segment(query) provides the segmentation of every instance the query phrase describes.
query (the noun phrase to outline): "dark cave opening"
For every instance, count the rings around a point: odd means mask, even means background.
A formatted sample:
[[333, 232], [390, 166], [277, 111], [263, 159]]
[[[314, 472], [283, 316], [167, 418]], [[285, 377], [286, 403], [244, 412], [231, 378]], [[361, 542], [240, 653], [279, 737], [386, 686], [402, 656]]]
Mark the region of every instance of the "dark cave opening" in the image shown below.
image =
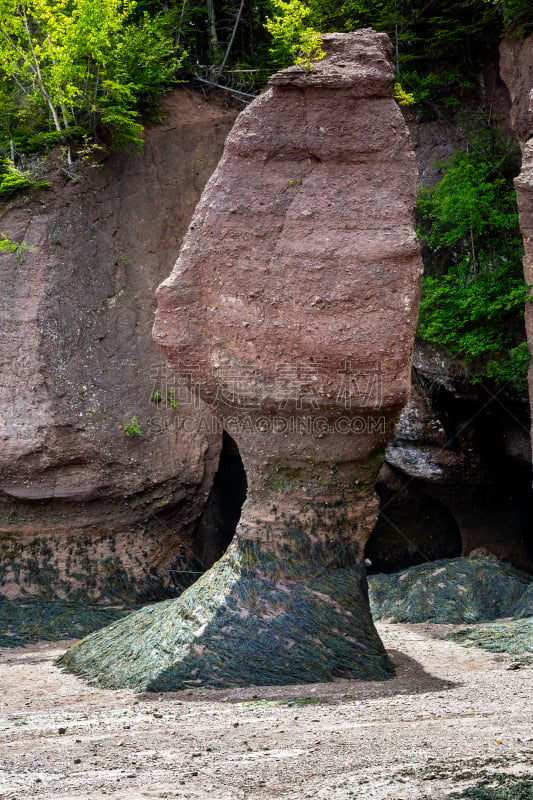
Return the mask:
[[376, 486], [376, 491], [380, 499], [380, 510], [376, 524], [365, 548], [365, 556], [371, 560], [372, 566], [369, 572], [394, 572], [429, 561], [460, 556], [462, 549], [462, 540], [458, 525], [452, 513], [443, 503], [427, 494], [417, 483], [389, 467], [384, 467], [387, 472], [386, 480], [379, 480]]
[[482, 385], [473, 386], [458, 382], [452, 386], [428, 379], [419, 380], [415, 371], [410, 410], [399, 426], [376, 486], [380, 501], [380, 511], [377, 523], [367, 545], [365, 554], [372, 562], [372, 571], [393, 572], [428, 561], [471, 555], [488, 555], [526, 571], [533, 572], [533, 494], [531, 486], [531, 466], [528, 404], [525, 399], [502, 390], [496, 391]]
[[197, 529], [194, 542], [194, 556], [206, 570], [221, 557], [233, 539], [247, 492], [247, 481], [243, 463], [236, 443], [228, 433], [224, 430], [222, 447], [218, 467], [210, 494]]

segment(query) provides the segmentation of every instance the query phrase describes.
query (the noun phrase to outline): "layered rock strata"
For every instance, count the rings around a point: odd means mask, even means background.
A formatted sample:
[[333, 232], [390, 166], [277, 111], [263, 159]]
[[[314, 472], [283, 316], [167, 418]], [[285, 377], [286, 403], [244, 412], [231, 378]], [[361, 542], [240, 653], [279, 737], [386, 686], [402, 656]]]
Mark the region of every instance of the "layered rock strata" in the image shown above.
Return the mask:
[[116, 153], [93, 167], [74, 165], [49, 176], [53, 186], [33, 197], [10, 199], [1, 210], [0, 232], [20, 246], [18, 252], [0, 253], [0, 365], [0, 599], [27, 596], [108, 599], [168, 596], [174, 574], [170, 569], [191, 569], [191, 534], [213, 480], [221, 439], [220, 432], [180, 430], [176, 424], [176, 402], [168, 391], [164, 360], [151, 338], [155, 289], [171, 268], [203, 186], [216, 164], [235, 113], [192, 92], [180, 89], [164, 99], [164, 124], [147, 128], [143, 153]]
[[191, 684], [219, 685], [324, 680], [336, 676], [382, 680], [393, 670], [371, 621], [360, 561], [378, 509], [373, 487], [385, 447], [408, 393], [421, 264], [413, 224], [417, 177], [408, 131], [391, 94], [393, 75], [388, 37], [365, 30], [323, 37], [327, 56], [309, 71], [295, 66], [271, 77], [270, 88], [241, 114], [227, 141], [224, 154], [199, 203], [173, 273], [159, 288], [155, 335], [177, 380], [209, 405], [238, 446], [246, 471], [248, 493], [234, 540], [223, 558], [178, 600], [144, 610], [92, 636], [69, 651], [61, 661], [73, 671], [97, 678], [101, 685], [163, 690]]

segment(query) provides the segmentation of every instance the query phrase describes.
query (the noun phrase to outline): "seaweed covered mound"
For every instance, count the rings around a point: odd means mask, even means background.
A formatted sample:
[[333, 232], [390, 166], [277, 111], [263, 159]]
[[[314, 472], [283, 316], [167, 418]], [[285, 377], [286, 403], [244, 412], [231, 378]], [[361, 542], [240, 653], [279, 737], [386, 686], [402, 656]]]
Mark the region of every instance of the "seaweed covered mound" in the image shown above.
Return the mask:
[[529, 617], [533, 617], [533, 582], [531, 582], [520, 598], [514, 609], [513, 616], [517, 619], [521, 619]]
[[453, 633], [450, 638], [464, 645], [481, 647], [492, 652], [520, 655], [533, 653], [533, 616], [523, 619], [517, 619], [500, 623], [495, 623]]
[[274, 553], [263, 550], [255, 543], [235, 538], [224, 556], [179, 598], [151, 605], [93, 634], [68, 650], [57, 663], [105, 688], [129, 687], [142, 691], [172, 691], [193, 686], [267, 685], [327, 681], [337, 676], [368, 680], [381, 680], [392, 676], [393, 668], [375, 630], [368, 610], [362, 573], [348, 549], [343, 550], [338, 543], [310, 545], [307, 549]]
[[84, 636], [124, 616], [133, 610], [122, 606], [112, 606], [90, 605], [80, 602], [71, 602], [63, 600], [51, 601], [43, 601], [36, 599], [29, 599], [10, 602], [0, 602], [0, 647], [16, 647], [25, 645], [32, 641], [43, 640], [56, 641]]
[[510, 566], [491, 559], [473, 558], [457, 558], [425, 563], [390, 575], [378, 575], [369, 577], [369, 596], [373, 619], [386, 619], [393, 622], [476, 623], [512, 616], [531, 579], [528, 575]]

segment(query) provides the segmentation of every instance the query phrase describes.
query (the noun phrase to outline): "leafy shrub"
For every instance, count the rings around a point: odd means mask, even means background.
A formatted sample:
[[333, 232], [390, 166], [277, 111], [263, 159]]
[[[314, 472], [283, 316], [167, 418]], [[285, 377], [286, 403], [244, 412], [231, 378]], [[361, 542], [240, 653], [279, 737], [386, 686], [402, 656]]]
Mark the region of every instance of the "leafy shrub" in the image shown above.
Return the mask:
[[516, 167], [515, 151], [500, 134], [490, 129], [482, 129], [470, 138], [468, 151], [457, 153], [440, 167], [444, 175], [437, 185], [421, 190], [418, 207], [420, 221], [419, 236], [426, 246], [430, 274], [424, 279], [418, 332], [422, 339], [437, 345], [450, 355], [459, 358], [470, 372], [473, 382], [489, 377], [499, 383], [508, 382], [519, 390], [525, 388], [529, 358], [523, 323], [524, 302], [528, 299], [528, 288], [523, 280], [522, 265], [523, 246], [519, 228], [515, 193], [510, 179]]
[[266, 27], [273, 39], [273, 46], [270, 51], [273, 62], [277, 68], [283, 68], [294, 63], [304, 66], [309, 72], [311, 68], [311, 62], [322, 58], [326, 55], [322, 49], [319, 33], [307, 24], [311, 11], [301, 0], [271, 0], [273, 9], [273, 16], [266, 19]]
[[35, 180], [30, 174], [16, 168], [11, 159], [0, 159], [0, 199], [7, 199], [21, 191], [32, 188], [45, 188], [49, 186], [48, 182]]
[[14, 253], [18, 259], [28, 250], [34, 249], [28, 245], [25, 241], [19, 243], [12, 240], [4, 234], [0, 232], [0, 253]]
[[123, 423], [122, 427], [124, 432], [126, 436], [134, 436], [141, 435], [142, 431], [139, 423], [136, 416], [133, 416], [128, 423]]

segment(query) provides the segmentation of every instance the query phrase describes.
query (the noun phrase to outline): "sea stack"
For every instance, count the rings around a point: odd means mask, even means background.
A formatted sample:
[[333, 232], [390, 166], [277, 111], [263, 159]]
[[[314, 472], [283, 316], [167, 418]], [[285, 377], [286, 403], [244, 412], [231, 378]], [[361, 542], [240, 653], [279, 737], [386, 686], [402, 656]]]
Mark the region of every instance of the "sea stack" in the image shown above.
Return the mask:
[[249, 489], [234, 539], [223, 557], [178, 599], [148, 607], [75, 645], [60, 661], [71, 670], [99, 680], [99, 685], [159, 691], [194, 685], [218, 686], [323, 681], [339, 676], [372, 680], [390, 677], [393, 668], [373, 626], [361, 561], [378, 512], [374, 486], [384, 450], [408, 396], [421, 267], [414, 227], [417, 173], [411, 142], [401, 113], [392, 96], [393, 71], [389, 38], [370, 30], [323, 36], [324, 58], [310, 66], [293, 66], [271, 77], [268, 90], [242, 112], [228, 138], [222, 159], [203, 193], [171, 276], [160, 286], [154, 335], [167, 360], [182, 426], [199, 423], [188, 409], [205, 402], [240, 450]]

